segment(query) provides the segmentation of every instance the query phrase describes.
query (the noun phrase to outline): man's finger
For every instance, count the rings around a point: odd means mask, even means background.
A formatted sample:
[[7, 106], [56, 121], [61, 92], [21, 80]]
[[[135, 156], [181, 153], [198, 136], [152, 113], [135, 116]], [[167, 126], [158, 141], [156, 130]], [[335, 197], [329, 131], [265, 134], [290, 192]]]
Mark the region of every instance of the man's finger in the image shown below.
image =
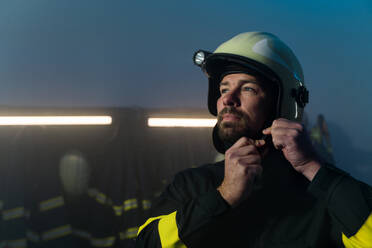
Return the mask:
[[272, 127], [269, 127], [267, 128], [262, 131], [264, 133], [262, 134], [269, 135], [271, 134], [271, 131]]
[[249, 145], [244, 146], [234, 149], [234, 155], [241, 156], [243, 156], [253, 154], [259, 154], [259, 153], [256, 146], [252, 145], [249, 144]]
[[263, 139], [261, 140], [256, 140], [254, 141], [255, 143], [256, 148], [257, 147], [261, 147], [265, 145], [266, 141]]
[[301, 130], [303, 129], [303, 127], [301, 123], [295, 121], [291, 121], [283, 118], [279, 118], [279, 119], [274, 120], [271, 127], [280, 128], [278, 127], [289, 128], [293, 128]]
[[298, 129], [294, 128], [285, 128], [280, 127], [276, 128], [272, 128], [270, 131], [272, 136], [296, 136], [300, 135], [302, 131]]
[[237, 148], [248, 145], [255, 145], [255, 141], [249, 138], [245, 137], [241, 137], [240, 139], [233, 144], [234, 145], [230, 147], [230, 149], [233, 148]]

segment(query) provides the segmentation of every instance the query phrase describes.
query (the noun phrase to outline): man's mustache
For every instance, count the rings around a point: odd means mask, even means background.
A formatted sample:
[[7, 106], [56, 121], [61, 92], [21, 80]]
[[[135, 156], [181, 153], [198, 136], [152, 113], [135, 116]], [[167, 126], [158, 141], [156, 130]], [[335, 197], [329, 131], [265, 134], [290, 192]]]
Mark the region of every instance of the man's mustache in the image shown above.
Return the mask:
[[240, 111], [233, 107], [225, 107], [225, 108], [221, 110], [218, 114], [218, 120], [220, 121], [222, 120], [222, 116], [225, 114], [233, 114], [241, 118], [245, 115]]

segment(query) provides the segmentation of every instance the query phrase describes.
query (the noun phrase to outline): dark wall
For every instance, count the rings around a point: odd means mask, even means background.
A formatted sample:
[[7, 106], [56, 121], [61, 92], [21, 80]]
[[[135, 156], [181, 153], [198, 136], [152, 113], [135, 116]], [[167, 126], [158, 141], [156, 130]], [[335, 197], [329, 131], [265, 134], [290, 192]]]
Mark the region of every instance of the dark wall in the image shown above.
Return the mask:
[[0, 205], [2, 216], [0, 223], [0, 244], [17, 245], [23, 247], [131, 247], [139, 225], [143, 223], [148, 214], [148, 210], [152, 200], [165, 186], [177, 171], [190, 167], [213, 161], [216, 155], [211, 142], [211, 128], [147, 128], [147, 117], [154, 112], [136, 108], [108, 109], [113, 118], [113, 124], [109, 126], [67, 126], [21, 127], [0, 127], [0, 170], [1, 176]]

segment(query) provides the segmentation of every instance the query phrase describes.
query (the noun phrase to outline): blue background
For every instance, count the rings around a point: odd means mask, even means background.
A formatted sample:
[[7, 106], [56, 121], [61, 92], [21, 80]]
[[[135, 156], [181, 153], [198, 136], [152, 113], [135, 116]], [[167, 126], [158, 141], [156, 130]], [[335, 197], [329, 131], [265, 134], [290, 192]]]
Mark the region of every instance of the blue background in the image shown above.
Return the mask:
[[310, 103], [306, 109], [312, 121], [322, 112], [329, 123], [337, 164], [359, 178], [372, 183], [372, 131], [371, 99], [372, 87], [371, 73], [372, 67], [372, 0], [339, 1], [296, 1], [292, 0], [272, 1], [165, 1], [43, 0], [8, 0], [0, 2], [0, 105], [19, 106], [93, 106], [187, 107], [206, 108], [207, 79], [192, 63], [193, 52], [198, 49], [214, 50], [220, 43], [239, 33], [249, 31], [268, 31], [276, 34], [292, 48], [303, 65], [305, 76], [305, 82], [310, 92]]

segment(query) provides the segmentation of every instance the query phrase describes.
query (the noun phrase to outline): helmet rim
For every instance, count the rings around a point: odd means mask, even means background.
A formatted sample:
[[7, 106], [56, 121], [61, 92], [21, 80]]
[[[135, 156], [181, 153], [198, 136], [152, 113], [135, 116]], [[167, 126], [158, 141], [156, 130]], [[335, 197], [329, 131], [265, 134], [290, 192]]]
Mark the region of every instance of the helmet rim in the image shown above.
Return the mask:
[[223, 53], [214, 53], [209, 56], [205, 62], [202, 67], [203, 71], [207, 74], [209, 80], [208, 103], [208, 107], [209, 111], [212, 115], [217, 116], [217, 101], [220, 96], [219, 90], [217, 86], [220, 80], [221, 75], [226, 71], [220, 69], [228, 64], [235, 63], [247, 68], [247, 71], [251, 71], [250, 75], [257, 75], [261, 77], [278, 86], [278, 94], [276, 107], [276, 111], [275, 115], [280, 116], [282, 88], [281, 82], [279, 78], [270, 68], [265, 65], [261, 63], [243, 56], [233, 54]]

